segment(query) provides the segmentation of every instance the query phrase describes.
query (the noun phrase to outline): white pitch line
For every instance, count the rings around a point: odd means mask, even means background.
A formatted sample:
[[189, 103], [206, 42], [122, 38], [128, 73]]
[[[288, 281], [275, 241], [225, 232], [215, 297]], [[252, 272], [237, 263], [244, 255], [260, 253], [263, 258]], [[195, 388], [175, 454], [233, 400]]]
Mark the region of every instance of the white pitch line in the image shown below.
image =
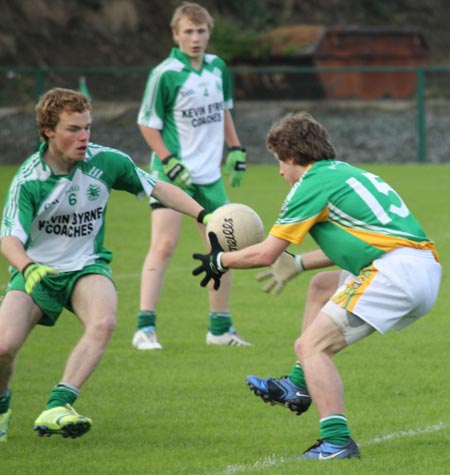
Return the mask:
[[[215, 475], [233, 475], [246, 472], [249, 470], [256, 468], [268, 469], [272, 467], [299, 460], [299, 455], [294, 457], [290, 456], [279, 456], [272, 454], [261, 460], [258, 460], [252, 464], [242, 465], [228, 465], [224, 471], [216, 472]], [[423, 428], [419, 428], [396, 432], [376, 437], [365, 442], [359, 443], [360, 447], [365, 447], [380, 443], [397, 439], [408, 438], [420, 435], [433, 433], [441, 431], [447, 427], [446, 423], [440, 422], [439, 423]]]
[[437, 423], [437, 424], [424, 428], [411, 429], [406, 431], [402, 431], [389, 434], [382, 436], [376, 437], [366, 442], [359, 444], [361, 447], [368, 446], [380, 443], [387, 441], [398, 439], [412, 437], [419, 435], [432, 433], [437, 432], [443, 430], [447, 426], [442, 422]]

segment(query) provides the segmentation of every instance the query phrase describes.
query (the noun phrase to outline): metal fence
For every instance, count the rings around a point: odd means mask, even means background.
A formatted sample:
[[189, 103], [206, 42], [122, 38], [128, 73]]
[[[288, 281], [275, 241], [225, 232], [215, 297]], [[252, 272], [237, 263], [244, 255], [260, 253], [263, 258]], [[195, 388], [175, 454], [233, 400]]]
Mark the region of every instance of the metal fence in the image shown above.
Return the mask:
[[[418, 163], [450, 161], [447, 157], [450, 146], [447, 139], [450, 116], [447, 105], [450, 100], [450, 66], [407, 67], [403, 66], [364, 66], [319, 68], [313, 67], [230, 67], [237, 102], [252, 101], [307, 101], [314, 108], [334, 110], [339, 107], [336, 120], [346, 121], [351, 115], [356, 120], [355, 131], [361, 138], [371, 128], [370, 124], [358, 130], [358, 117], [365, 117], [364, 110], [375, 107], [399, 110], [408, 110], [407, 126], [399, 125], [399, 132], [393, 134], [399, 136], [404, 126], [409, 130], [408, 147], [414, 147], [414, 152], [409, 151], [408, 156], [414, 155]], [[80, 88], [80, 78], [85, 78], [89, 92], [97, 101], [140, 103], [149, 69], [144, 67], [109, 67], [97, 68], [59, 67], [2, 67], [0, 69], [0, 108], [25, 107], [35, 103], [36, 99], [48, 88], [57, 85], [63, 87]], [[335, 97], [324, 89], [323, 78], [327, 75], [329, 81], [346, 78], [348, 82], [351, 74], [364, 75], [368, 83], [380, 81], [382, 77], [397, 75], [397, 85], [408, 80], [414, 87], [404, 98], [389, 93], [381, 97], [367, 99], [362, 92], [360, 97]], [[379, 142], [383, 141], [382, 129], [387, 126], [385, 120], [382, 115], [372, 122], [380, 128]], [[398, 146], [400, 151], [401, 146], [398, 140], [391, 146]], [[359, 104], [356, 113], [354, 104]], [[365, 145], [359, 148], [363, 153]]]

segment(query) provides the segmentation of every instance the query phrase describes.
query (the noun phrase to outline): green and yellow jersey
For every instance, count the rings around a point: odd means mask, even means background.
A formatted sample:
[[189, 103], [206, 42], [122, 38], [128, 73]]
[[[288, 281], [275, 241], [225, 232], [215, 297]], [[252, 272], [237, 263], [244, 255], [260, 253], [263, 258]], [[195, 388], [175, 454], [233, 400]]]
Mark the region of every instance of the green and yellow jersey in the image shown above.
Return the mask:
[[313, 164], [293, 187], [284, 202], [278, 219], [271, 229], [270, 234], [295, 244], [300, 244], [308, 232], [323, 251], [336, 265], [357, 275], [361, 269], [385, 253], [397, 248], [406, 247], [432, 250], [438, 260], [434, 244], [426, 235], [419, 223], [407, 207], [397, 192], [379, 177], [369, 172], [343, 162], [332, 160], [325, 160]]

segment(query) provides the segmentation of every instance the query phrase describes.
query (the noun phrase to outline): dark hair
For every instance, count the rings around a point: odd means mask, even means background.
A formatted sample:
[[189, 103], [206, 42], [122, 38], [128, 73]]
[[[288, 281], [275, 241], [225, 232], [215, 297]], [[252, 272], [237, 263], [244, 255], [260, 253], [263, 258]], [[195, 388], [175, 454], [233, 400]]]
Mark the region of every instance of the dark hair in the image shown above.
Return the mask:
[[46, 92], [40, 99], [35, 108], [37, 125], [40, 135], [44, 141], [49, 141], [45, 133], [46, 129], [55, 130], [58, 123], [61, 113], [65, 111], [70, 113], [77, 112], [81, 113], [87, 110], [91, 111], [91, 104], [89, 99], [80, 92], [68, 89], [60, 88], [53, 88]]
[[279, 160], [285, 161], [292, 157], [298, 165], [306, 165], [317, 161], [334, 159], [336, 155], [335, 150], [329, 139], [326, 129], [309, 114], [304, 112], [293, 114], [289, 114], [270, 128], [266, 140], [266, 145], [269, 151], [276, 155]]

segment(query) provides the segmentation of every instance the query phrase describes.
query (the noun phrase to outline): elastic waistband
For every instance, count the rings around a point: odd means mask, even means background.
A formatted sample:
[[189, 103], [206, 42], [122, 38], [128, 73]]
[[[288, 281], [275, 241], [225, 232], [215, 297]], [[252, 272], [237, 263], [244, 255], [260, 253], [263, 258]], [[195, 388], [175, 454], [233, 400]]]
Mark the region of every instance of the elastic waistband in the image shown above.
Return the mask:
[[398, 248], [391, 251], [383, 255], [381, 258], [393, 256], [404, 255], [419, 258], [429, 259], [436, 260], [434, 254], [431, 250], [410, 248], [408, 247], [404, 247], [402, 248]]

